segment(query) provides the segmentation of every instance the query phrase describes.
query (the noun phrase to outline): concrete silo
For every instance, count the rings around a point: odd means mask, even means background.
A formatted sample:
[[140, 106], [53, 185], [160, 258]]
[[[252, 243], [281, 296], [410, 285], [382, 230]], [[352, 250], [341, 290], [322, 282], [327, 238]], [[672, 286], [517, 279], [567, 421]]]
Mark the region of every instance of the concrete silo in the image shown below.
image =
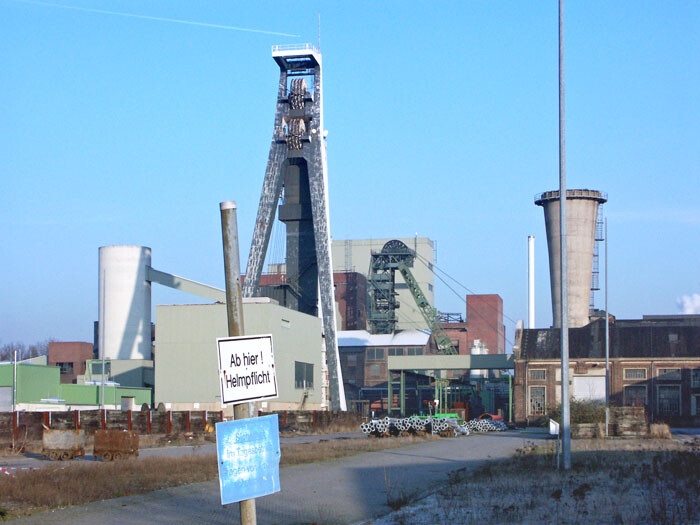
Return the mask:
[[[597, 217], [599, 205], [607, 201], [607, 196], [598, 191], [583, 189], [567, 190], [567, 201], [566, 205], [567, 221], [568, 320], [570, 328], [585, 326], [589, 323], [589, 311], [593, 260]], [[543, 207], [544, 211], [549, 257], [550, 277], [553, 317], [553, 327], [561, 328], [561, 293], [560, 284], [561, 266], [560, 262], [559, 191], [549, 191], [535, 196], [535, 204]]]
[[106, 359], [152, 359], [151, 338], [151, 283], [148, 279], [148, 270], [151, 264], [151, 248], [139, 246], [106, 246], [99, 248], [99, 309], [98, 314], [99, 324], [98, 344], [101, 358], [103, 354]]

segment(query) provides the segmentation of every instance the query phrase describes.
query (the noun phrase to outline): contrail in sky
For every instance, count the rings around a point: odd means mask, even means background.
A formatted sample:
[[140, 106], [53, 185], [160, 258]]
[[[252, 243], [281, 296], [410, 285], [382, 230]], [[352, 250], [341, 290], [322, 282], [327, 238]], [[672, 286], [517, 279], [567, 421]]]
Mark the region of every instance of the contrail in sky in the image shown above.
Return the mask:
[[151, 16], [89, 8], [51, 3], [34, 0], [9, 0], [14, 2], [28, 4], [80, 11], [108, 15], [112, 15], [133, 18], [198, 26], [212, 28], [254, 33], [291, 37], [300, 37], [300, 35], [290, 34], [285, 33], [225, 25], [168, 18]]

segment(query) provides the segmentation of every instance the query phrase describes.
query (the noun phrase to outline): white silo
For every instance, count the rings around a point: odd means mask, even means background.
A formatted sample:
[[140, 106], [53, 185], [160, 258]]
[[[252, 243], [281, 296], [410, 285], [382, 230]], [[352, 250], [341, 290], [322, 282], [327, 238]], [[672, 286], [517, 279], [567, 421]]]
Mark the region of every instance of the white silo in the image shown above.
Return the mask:
[[[599, 205], [607, 201], [607, 196], [598, 191], [585, 189], [572, 189], [567, 191], [566, 211], [567, 215], [568, 323], [570, 328], [582, 327], [589, 323], [589, 313], [592, 271], [597, 216]], [[561, 328], [561, 294], [560, 221], [559, 191], [549, 191], [536, 196], [535, 204], [543, 207], [544, 211], [549, 257], [550, 275], [553, 315], [553, 327]]]
[[151, 248], [139, 246], [106, 246], [99, 248], [99, 271], [98, 312], [99, 324], [98, 345], [101, 357], [108, 359], [152, 359], [151, 340], [151, 284], [147, 279], [147, 269], [151, 264]]

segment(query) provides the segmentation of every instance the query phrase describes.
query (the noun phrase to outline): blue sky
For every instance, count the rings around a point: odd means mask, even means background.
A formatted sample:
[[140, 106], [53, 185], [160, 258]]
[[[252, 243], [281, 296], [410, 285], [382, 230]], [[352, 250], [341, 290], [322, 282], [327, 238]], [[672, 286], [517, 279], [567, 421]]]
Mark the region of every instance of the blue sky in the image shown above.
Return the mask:
[[[535, 193], [557, 188], [557, 2], [469, 2], [437, 3], [377, 2], [254, 2], [116, 1], [27, 2], [0, 0], [0, 195], [0, 238], [4, 252], [0, 265], [0, 341], [92, 340], [92, 323], [97, 317], [97, 247], [112, 244], [150, 245], [155, 268], [223, 287], [219, 201], [237, 200], [243, 265], [247, 256], [272, 132], [278, 69], [270, 55], [271, 44], [318, 42], [318, 12], [321, 16], [332, 235], [335, 239], [428, 236], [438, 242], [438, 266], [477, 293], [500, 293], [509, 319], [526, 318], [527, 235], [537, 236], [537, 326], [550, 326], [551, 310], [543, 211], [532, 203]], [[572, 2], [566, 5], [566, 95], [568, 188], [594, 188], [609, 194], [610, 310], [620, 318], [680, 312], [679, 300], [700, 301], [700, 2]], [[301, 35], [296, 38], [57, 8], [55, 4]], [[443, 311], [464, 312], [464, 301], [436, 282], [437, 307]], [[153, 304], [197, 301], [162, 287], [154, 287]], [[505, 321], [512, 340], [512, 322]]]

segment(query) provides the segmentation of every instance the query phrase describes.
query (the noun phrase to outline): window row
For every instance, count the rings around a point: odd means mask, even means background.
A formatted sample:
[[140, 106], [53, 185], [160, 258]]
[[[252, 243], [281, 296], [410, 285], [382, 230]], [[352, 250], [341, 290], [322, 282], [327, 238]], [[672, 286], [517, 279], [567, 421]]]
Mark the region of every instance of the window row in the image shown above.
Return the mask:
[[[681, 396], [682, 390], [680, 385], [657, 385], [656, 392], [656, 404], [654, 412], [660, 415], [674, 416], [682, 414], [682, 407]], [[528, 414], [534, 416], [546, 414], [546, 386], [529, 386]], [[648, 406], [647, 385], [628, 385], [623, 387], [623, 405], [628, 406]], [[691, 415], [700, 415], [700, 394], [692, 394], [691, 399]]]
[[[405, 356], [423, 355], [423, 348], [407, 347], [408, 348], [396, 347], [392, 347], [387, 349], [388, 356]], [[365, 353], [367, 361], [383, 361], [385, 358], [385, 349], [380, 347], [375, 348], [367, 348]]]
[[[681, 368], [657, 368], [656, 379], [663, 381], [680, 381], [682, 376]], [[646, 380], [648, 372], [646, 368], [624, 368], [624, 380]], [[529, 369], [529, 380], [546, 380], [546, 369]], [[700, 388], [700, 368], [691, 369], [691, 388]]]

